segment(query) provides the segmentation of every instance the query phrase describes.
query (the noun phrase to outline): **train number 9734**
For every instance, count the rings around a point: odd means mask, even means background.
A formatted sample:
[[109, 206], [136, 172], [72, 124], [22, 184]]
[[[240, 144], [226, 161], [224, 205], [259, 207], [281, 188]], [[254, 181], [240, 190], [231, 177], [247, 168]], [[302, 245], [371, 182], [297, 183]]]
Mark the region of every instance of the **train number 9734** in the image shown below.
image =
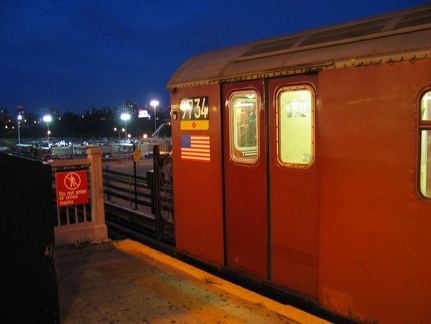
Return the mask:
[[208, 96], [201, 96], [203, 97], [181, 98], [180, 102], [181, 120], [209, 120], [208, 107]]

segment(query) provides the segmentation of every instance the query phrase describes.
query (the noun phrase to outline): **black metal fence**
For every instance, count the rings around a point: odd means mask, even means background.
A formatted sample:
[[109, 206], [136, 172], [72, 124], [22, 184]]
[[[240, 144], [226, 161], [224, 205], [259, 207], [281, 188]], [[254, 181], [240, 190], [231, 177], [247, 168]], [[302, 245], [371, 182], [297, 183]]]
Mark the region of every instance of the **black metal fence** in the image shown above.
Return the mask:
[[[153, 171], [149, 171], [146, 176], [141, 176], [133, 175], [107, 169], [103, 169], [103, 177], [105, 200], [108, 204], [118, 203], [129, 208], [129, 209], [144, 215], [147, 220], [149, 215], [152, 215], [154, 220], [155, 236], [158, 240], [168, 237], [172, 240], [174, 233], [174, 208], [172, 186], [172, 160], [169, 156], [161, 155], [158, 145], [153, 147]], [[136, 215], [130, 217], [136, 219]]]
[[120, 172], [107, 169], [103, 169], [103, 174], [104, 192], [106, 196], [106, 200], [109, 202], [113, 202], [116, 197], [117, 201], [130, 203], [130, 206], [135, 205], [150, 207], [152, 206], [152, 196], [151, 192], [152, 190], [151, 185], [149, 185], [148, 177], [136, 176]]

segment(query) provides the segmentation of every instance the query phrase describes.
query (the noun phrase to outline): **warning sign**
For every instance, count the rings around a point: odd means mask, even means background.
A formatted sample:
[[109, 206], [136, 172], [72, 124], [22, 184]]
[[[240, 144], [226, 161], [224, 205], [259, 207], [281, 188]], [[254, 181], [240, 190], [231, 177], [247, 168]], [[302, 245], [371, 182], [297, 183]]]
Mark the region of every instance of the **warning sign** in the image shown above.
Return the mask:
[[55, 175], [56, 188], [57, 202], [57, 207], [71, 206], [74, 205], [85, 204], [89, 202], [87, 175], [87, 170], [81, 170], [77, 171], [57, 172]]
[[141, 154], [140, 150], [135, 150], [133, 153], [133, 161], [135, 162], [139, 162], [141, 159]]

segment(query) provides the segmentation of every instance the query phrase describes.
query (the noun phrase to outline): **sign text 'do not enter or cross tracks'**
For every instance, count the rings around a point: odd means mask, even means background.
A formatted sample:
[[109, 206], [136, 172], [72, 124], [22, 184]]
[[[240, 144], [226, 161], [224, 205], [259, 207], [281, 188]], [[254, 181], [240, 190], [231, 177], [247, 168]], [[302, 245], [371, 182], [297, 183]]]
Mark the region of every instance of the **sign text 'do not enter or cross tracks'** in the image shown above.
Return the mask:
[[57, 207], [71, 206], [74, 205], [85, 204], [89, 202], [88, 185], [88, 179], [86, 170], [73, 170], [75, 171], [57, 172], [55, 175], [56, 189], [57, 203]]

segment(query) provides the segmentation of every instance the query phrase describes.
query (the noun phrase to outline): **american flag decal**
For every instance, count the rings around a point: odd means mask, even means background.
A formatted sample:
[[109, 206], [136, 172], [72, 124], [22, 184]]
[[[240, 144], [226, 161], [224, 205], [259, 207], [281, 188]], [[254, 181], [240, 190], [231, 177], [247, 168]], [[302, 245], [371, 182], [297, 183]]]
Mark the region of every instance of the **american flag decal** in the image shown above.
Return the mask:
[[181, 135], [181, 159], [189, 160], [202, 161], [210, 161], [210, 139], [209, 135]]

